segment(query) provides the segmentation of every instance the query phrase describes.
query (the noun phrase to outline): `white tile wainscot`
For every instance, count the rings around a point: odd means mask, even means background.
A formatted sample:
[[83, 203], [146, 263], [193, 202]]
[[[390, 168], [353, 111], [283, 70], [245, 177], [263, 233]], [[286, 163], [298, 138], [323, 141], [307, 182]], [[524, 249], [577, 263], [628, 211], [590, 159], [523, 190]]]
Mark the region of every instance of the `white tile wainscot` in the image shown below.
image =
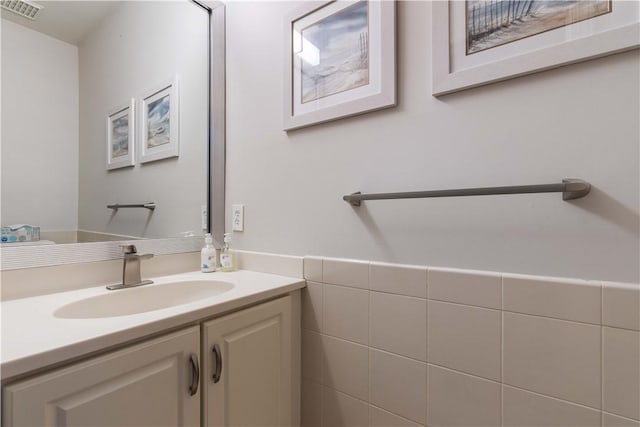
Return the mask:
[[302, 426], [479, 426], [621, 426], [640, 427], [640, 284], [603, 283], [586, 280], [535, 276], [308, 256], [303, 259], [304, 276], [308, 284], [302, 295], [303, 361]]

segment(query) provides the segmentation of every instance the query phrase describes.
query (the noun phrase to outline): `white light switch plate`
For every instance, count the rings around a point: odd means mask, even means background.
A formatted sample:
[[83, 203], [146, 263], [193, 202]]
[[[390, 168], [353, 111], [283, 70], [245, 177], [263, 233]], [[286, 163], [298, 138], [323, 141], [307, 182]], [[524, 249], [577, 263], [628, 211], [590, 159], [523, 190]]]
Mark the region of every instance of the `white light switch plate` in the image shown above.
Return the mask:
[[202, 204], [201, 209], [201, 226], [202, 230], [207, 230], [208, 226], [208, 215], [207, 206]]
[[232, 231], [244, 231], [244, 205], [238, 204], [234, 204], [236, 205], [232, 205]]

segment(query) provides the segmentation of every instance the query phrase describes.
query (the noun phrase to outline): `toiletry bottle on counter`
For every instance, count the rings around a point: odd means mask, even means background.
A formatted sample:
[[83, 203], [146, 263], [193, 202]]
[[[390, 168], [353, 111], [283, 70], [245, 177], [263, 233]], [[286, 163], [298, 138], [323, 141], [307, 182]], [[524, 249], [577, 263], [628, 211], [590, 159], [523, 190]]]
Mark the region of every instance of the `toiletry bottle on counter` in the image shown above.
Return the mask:
[[216, 250], [213, 244], [213, 239], [211, 234], [207, 233], [205, 236], [205, 245], [201, 251], [201, 271], [205, 273], [212, 272], [216, 271]]
[[228, 272], [235, 271], [235, 261], [233, 255], [230, 251], [231, 233], [224, 233], [224, 246], [221, 253], [220, 257], [221, 271]]

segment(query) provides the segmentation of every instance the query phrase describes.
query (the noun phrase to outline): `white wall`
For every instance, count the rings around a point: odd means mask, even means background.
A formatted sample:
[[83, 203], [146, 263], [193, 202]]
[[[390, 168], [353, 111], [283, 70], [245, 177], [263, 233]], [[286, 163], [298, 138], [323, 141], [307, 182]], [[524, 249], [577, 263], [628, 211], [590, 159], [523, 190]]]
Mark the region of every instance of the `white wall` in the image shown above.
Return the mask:
[[[183, 231], [201, 232], [200, 206], [206, 204], [207, 173], [206, 168], [207, 120], [208, 18], [205, 12], [191, 2], [123, 2], [80, 46], [80, 195], [82, 202], [79, 213], [79, 229], [148, 237], [178, 236]], [[176, 75], [180, 76], [180, 157], [110, 171], [106, 171], [105, 117], [113, 109], [126, 104], [131, 97], [139, 97]], [[106, 205], [112, 203], [140, 203], [155, 201], [158, 206], [151, 216], [146, 209], [122, 209], [113, 215]]]
[[[300, 5], [296, 2], [230, 2], [227, 6], [227, 203], [245, 203], [245, 233], [235, 233], [234, 244], [238, 249], [300, 255], [309, 254], [417, 264], [637, 282], [640, 272], [639, 71], [638, 50], [438, 98], [431, 97], [430, 8], [428, 1], [397, 3], [398, 75], [398, 107], [287, 133], [282, 132], [283, 16]], [[353, 191], [383, 192], [559, 182], [563, 178], [584, 178], [594, 187], [588, 198], [563, 203], [559, 194], [524, 195], [367, 202], [355, 209], [340, 199]]]
[[2, 79], [2, 177], [1, 190], [2, 196], [1, 219], [3, 225], [26, 223], [40, 226], [42, 230], [61, 229], [76, 229], [78, 220], [78, 51], [77, 47], [50, 37], [3, 19], [1, 25]]

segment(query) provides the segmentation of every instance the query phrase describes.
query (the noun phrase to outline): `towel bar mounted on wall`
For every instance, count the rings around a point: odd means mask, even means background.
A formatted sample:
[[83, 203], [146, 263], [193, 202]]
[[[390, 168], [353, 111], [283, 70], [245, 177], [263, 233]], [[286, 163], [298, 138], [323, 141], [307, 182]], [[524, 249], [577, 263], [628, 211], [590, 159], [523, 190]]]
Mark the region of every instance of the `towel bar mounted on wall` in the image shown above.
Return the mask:
[[381, 200], [415, 198], [444, 197], [473, 196], [515, 194], [561, 192], [563, 200], [568, 200], [577, 199], [585, 196], [590, 192], [591, 186], [588, 182], [578, 179], [563, 179], [562, 183], [552, 184], [529, 185], [456, 189], [408, 192], [362, 194], [359, 192], [343, 196], [343, 200], [349, 203], [353, 206], [360, 206], [362, 200]]
[[138, 204], [115, 204], [107, 205], [107, 208], [115, 210], [117, 210], [121, 208], [145, 208], [151, 210], [155, 210], [156, 206], [155, 202], [148, 202], [150, 203]]

